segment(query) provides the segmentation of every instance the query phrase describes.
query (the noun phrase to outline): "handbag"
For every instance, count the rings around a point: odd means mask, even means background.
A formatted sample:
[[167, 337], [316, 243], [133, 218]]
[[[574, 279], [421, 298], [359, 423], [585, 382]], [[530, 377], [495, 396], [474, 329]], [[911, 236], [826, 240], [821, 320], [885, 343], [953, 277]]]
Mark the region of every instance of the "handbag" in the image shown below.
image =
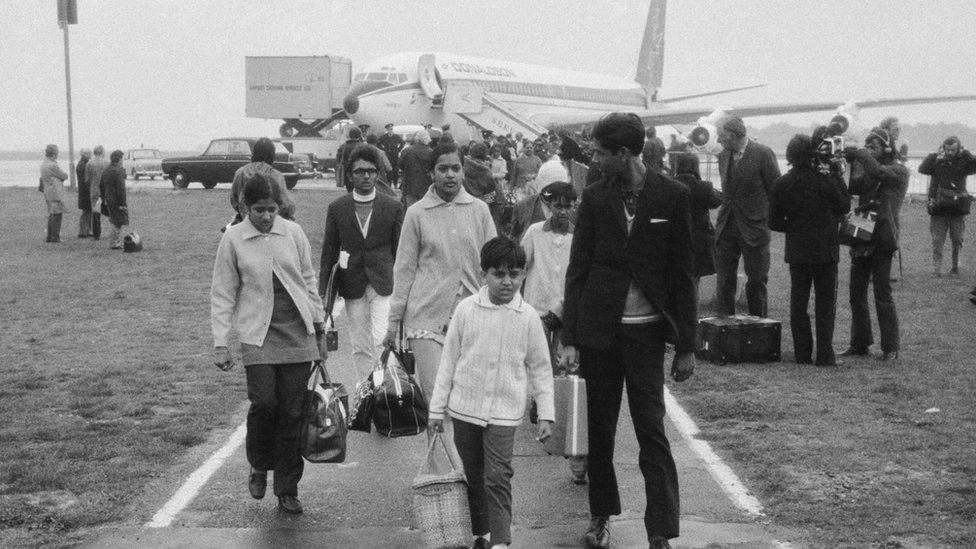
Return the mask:
[[[442, 438], [442, 433], [435, 433], [428, 446], [427, 458], [413, 481], [413, 510], [415, 521], [421, 531], [424, 546], [430, 548], [468, 548], [471, 536], [471, 520], [467, 492], [466, 478], [454, 462]], [[450, 466], [450, 471], [438, 472], [436, 456], [438, 450], [445, 455]]]
[[322, 361], [314, 362], [309, 375], [304, 403], [301, 448], [302, 455], [306, 460], [316, 463], [341, 463], [345, 460], [346, 450], [348, 396], [342, 383], [332, 383]]
[[871, 242], [875, 230], [876, 222], [876, 213], [873, 211], [866, 211], [862, 213], [858, 213], [851, 211], [841, 220], [839, 234], [839, 240], [841, 245], [854, 246]]
[[350, 413], [349, 430], [359, 431], [368, 433], [371, 432], [371, 424], [373, 415], [375, 408], [375, 386], [373, 380], [373, 375], [372, 373], [364, 379], [356, 384], [355, 391], [356, 400]]
[[373, 373], [375, 404], [373, 415], [373, 423], [380, 434], [392, 438], [415, 435], [425, 431], [427, 426], [427, 402], [415, 378], [407, 373], [396, 354], [387, 349], [381, 355], [381, 368]]
[[937, 187], [934, 198], [930, 200], [927, 208], [929, 215], [961, 216], [970, 214], [971, 196], [965, 191], [957, 191], [952, 189], [941, 187]]

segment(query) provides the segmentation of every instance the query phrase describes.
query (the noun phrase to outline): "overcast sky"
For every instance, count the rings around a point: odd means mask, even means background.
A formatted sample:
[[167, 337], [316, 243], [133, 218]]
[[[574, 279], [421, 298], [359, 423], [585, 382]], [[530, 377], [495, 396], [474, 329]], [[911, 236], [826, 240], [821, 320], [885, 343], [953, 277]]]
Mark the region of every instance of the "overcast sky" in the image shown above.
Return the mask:
[[[352, 58], [355, 69], [381, 55], [404, 50], [445, 51], [632, 77], [649, 1], [562, 0], [455, 2], [442, 1], [214, 0], [78, 0], [79, 24], [70, 27], [75, 149], [100, 143], [111, 149], [144, 145], [167, 149], [198, 149], [215, 137], [231, 135], [276, 135], [279, 122], [249, 119], [244, 116], [244, 57], [250, 55], [340, 55]], [[663, 97], [766, 82], [765, 88], [704, 100], [711, 107], [754, 103], [976, 93], [976, 39], [976, 11], [968, 1], [735, 1], [673, 0], [668, 4]], [[56, 0], [20, 1], [0, 0], [0, 149], [39, 150], [50, 141], [67, 146], [63, 36], [56, 23]], [[896, 114], [906, 123], [947, 121], [974, 124], [976, 102], [863, 111], [861, 125], [870, 126], [886, 114]], [[746, 121], [758, 127], [780, 119], [804, 125], [826, 119], [826, 113]]]

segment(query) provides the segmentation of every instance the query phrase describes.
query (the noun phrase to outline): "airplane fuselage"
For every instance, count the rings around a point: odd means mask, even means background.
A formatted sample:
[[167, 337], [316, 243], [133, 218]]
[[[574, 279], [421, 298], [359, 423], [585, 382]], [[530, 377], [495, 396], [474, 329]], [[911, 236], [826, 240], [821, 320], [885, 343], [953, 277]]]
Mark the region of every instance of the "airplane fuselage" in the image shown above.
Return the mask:
[[448, 124], [458, 143], [481, 139], [480, 128], [464, 117], [445, 109], [443, 103], [446, 94], [456, 85], [475, 86], [517, 116], [507, 116], [504, 111], [484, 113], [495, 132], [531, 134], [516, 119], [530, 120], [542, 113], [595, 113], [619, 110], [638, 110], [646, 107], [646, 93], [640, 85], [617, 77], [445, 53], [421, 53], [407, 52], [383, 57], [366, 65], [354, 76], [345, 107], [350, 117], [357, 125], [368, 124], [375, 130], [388, 123], [421, 125], [430, 124], [437, 129]]

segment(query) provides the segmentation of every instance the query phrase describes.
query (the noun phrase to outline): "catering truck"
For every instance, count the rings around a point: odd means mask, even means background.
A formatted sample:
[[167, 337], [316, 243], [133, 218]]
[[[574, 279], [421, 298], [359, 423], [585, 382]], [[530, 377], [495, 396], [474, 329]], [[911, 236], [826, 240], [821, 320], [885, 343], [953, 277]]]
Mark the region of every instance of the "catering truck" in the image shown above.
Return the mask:
[[278, 119], [283, 121], [280, 131], [282, 137], [297, 137], [322, 138], [323, 132], [345, 117], [342, 102], [351, 84], [351, 60], [343, 56], [301, 56], [245, 57], [245, 85], [246, 89], [245, 114], [249, 118]]

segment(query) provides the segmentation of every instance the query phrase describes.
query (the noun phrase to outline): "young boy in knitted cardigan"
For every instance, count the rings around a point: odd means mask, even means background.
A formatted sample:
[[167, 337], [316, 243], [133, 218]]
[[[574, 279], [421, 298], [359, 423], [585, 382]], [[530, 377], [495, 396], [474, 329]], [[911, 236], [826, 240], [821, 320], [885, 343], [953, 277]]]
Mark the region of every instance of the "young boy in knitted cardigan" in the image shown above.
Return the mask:
[[522, 299], [519, 290], [525, 275], [526, 255], [519, 245], [507, 237], [495, 237], [481, 248], [480, 261], [486, 284], [477, 294], [467, 297], [459, 303], [450, 322], [429, 408], [429, 428], [440, 433], [445, 412], [451, 415], [454, 426], [454, 441], [460, 455], [468, 483], [468, 496], [475, 539], [472, 548], [484, 549], [505, 549], [511, 542], [513, 454], [516, 429], [525, 414], [527, 395], [530, 390], [538, 405], [538, 441], [549, 439], [554, 418], [553, 381], [548, 347], [541, 320], [534, 308]]

